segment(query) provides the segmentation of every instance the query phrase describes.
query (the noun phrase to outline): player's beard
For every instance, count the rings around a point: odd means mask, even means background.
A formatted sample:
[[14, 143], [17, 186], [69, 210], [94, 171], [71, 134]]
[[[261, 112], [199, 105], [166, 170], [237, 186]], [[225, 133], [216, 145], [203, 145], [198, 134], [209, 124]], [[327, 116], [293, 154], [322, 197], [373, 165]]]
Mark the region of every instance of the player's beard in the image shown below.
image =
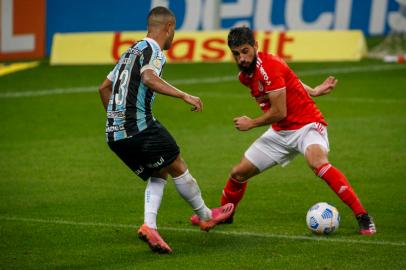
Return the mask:
[[238, 65], [239, 69], [244, 73], [248, 74], [252, 74], [254, 71], [256, 67], [257, 60], [257, 56], [255, 54], [255, 58], [254, 56], [253, 60], [249, 66], [247, 67], [240, 65]]

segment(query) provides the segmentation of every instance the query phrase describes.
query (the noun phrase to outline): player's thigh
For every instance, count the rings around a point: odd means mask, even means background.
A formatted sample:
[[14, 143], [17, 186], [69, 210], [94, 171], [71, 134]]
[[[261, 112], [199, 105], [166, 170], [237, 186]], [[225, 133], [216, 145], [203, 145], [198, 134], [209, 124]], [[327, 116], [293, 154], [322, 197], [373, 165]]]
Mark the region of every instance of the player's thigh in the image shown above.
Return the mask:
[[298, 153], [287, 146], [283, 137], [276, 132], [271, 128], [270, 128], [259, 138], [249, 147], [245, 153], [245, 157], [261, 172], [278, 164], [284, 166], [288, 164], [294, 157]]
[[274, 159], [269, 156], [272, 155], [277, 156], [279, 155], [273, 152], [275, 151], [268, 151], [268, 153], [266, 153], [262, 150], [260, 150], [260, 148], [261, 144], [257, 143], [257, 141], [250, 146], [244, 154], [244, 156], [241, 162], [239, 163], [242, 165], [237, 167], [241, 168], [245, 168], [248, 170], [250, 164], [258, 170], [258, 172], [261, 172], [278, 164]]
[[324, 148], [328, 153], [329, 149], [329, 142], [328, 138], [327, 127], [319, 123], [313, 123], [309, 124], [297, 131], [298, 139], [297, 145], [298, 149], [297, 150], [304, 155], [308, 146], [316, 144], [319, 145]]
[[164, 126], [157, 122], [153, 127], [149, 128], [144, 132], [140, 133], [141, 139], [141, 149], [140, 154], [143, 160], [144, 166], [155, 171], [160, 171], [166, 168], [177, 168], [182, 169], [184, 164], [180, 156], [180, 150], [175, 140], [167, 130]]
[[173, 177], [178, 177], [185, 173], [187, 169], [187, 166], [183, 159], [182, 159], [180, 153], [175, 160], [170, 164], [159, 171], [162, 174], [170, 175]]
[[315, 169], [316, 169], [327, 163], [328, 163], [328, 153], [326, 148], [319, 144], [311, 144], [306, 148], [305, 155], [304, 155], [307, 162], [310, 168]]
[[130, 137], [132, 138], [128, 138], [108, 143], [109, 147], [135, 174], [145, 181], [150, 177], [153, 170], [145, 167], [142, 163], [137, 153], [139, 152], [139, 145], [137, 141], [134, 137]]
[[305, 130], [304, 130], [302, 135], [300, 139], [299, 148], [298, 150], [304, 155], [307, 162], [311, 168], [317, 168], [322, 165], [328, 162], [329, 143], [328, 139], [327, 130], [324, 126], [318, 123], [314, 123], [310, 126]]
[[[146, 180], [153, 175], [165, 179], [168, 172], [162, 169], [169, 166], [177, 160], [180, 152], [175, 140], [165, 128], [159, 122], [132, 137], [109, 143], [110, 148], [116, 153], [131, 170], [144, 180]], [[175, 164], [181, 164], [180, 160], [179, 162]]]

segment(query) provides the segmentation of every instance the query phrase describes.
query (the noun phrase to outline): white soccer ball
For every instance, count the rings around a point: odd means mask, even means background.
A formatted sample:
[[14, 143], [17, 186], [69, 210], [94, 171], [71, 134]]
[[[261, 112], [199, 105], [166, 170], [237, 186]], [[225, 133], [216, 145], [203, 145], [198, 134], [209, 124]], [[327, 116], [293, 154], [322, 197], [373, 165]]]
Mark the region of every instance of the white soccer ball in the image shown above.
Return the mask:
[[339, 213], [335, 207], [325, 202], [321, 202], [314, 205], [308, 210], [306, 218], [307, 225], [309, 229], [313, 232], [317, 234], [323, 234], [327, 235], [332, 233], [338, 229], [340, 220], [340, 216]]

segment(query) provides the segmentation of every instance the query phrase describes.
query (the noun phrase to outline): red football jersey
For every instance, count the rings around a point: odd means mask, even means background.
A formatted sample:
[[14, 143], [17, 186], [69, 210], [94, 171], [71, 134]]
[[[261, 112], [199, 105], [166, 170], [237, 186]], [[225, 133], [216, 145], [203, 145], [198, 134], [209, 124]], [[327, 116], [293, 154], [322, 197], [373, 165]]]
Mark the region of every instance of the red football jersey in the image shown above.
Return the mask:
[[269, 111], [271, 105], [267, 93], [286, 88], [286, 96], [287, 116], [283, 119], [273, 124], [272, 126], [274, 130], [293, 130], [298, 129], [312, 122], [319, 122], [327, 126], [322, 114], [296, 75], [282, 59], [271, 54], [258, 52], [257, 57], [257, 63], [255, 71], [250, 75], [240, 72], [239, 77], [240, 82], [251, 89], [251, 94], [256, 100], [263, 112]]

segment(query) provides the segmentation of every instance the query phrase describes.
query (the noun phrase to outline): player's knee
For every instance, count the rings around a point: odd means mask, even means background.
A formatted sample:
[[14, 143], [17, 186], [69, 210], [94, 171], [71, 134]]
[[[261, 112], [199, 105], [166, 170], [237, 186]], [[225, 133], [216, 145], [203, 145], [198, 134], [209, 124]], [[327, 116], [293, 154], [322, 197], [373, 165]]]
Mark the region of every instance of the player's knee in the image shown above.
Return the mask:
[[327, 159], [319, 159], [317, 160], [308, 161], [308, 165], [313, 171], [319, 168], [323, 165], [329, 162], [328, 161]]
[[159, 178], [162, 179], [167, 180], [168, 176], [168, 174], [166, 170], [165, 169], [161, 169], [160, 171], [153, 172], [151, 175], [151, 177]]
[[240, 182], [244, 182], [244, 181], [248, 180], [249, 176], [248, 172], [244, 171], [241, 167], [237, 165], [238, 166], [233, 167], [233, 168], [230, 173], [230, 176], [234, 179]]
[[325, 149], [318, 145], [312, 145], [307, 148], [307, 149], [305, 153], [305, 157], [308, 164], [311, 169], [314, 170], [318, 168], [327, 163], [328, 163], [327, 151]]
[[167, 173], [173, 177], [176, 177], [181, 175], [187, 170], [187, 166], [185, 162], [183, 160], [179, 154], [178, 157], [168, 166], [164, 168]]
[[319, 160], [314, 160], [311, 162], [308, 161], [308, 164], [311, 170], [317, 174], [316, 172], [319, 168], [328, 163], [329, 163], [328, 159], [317, 159]]

